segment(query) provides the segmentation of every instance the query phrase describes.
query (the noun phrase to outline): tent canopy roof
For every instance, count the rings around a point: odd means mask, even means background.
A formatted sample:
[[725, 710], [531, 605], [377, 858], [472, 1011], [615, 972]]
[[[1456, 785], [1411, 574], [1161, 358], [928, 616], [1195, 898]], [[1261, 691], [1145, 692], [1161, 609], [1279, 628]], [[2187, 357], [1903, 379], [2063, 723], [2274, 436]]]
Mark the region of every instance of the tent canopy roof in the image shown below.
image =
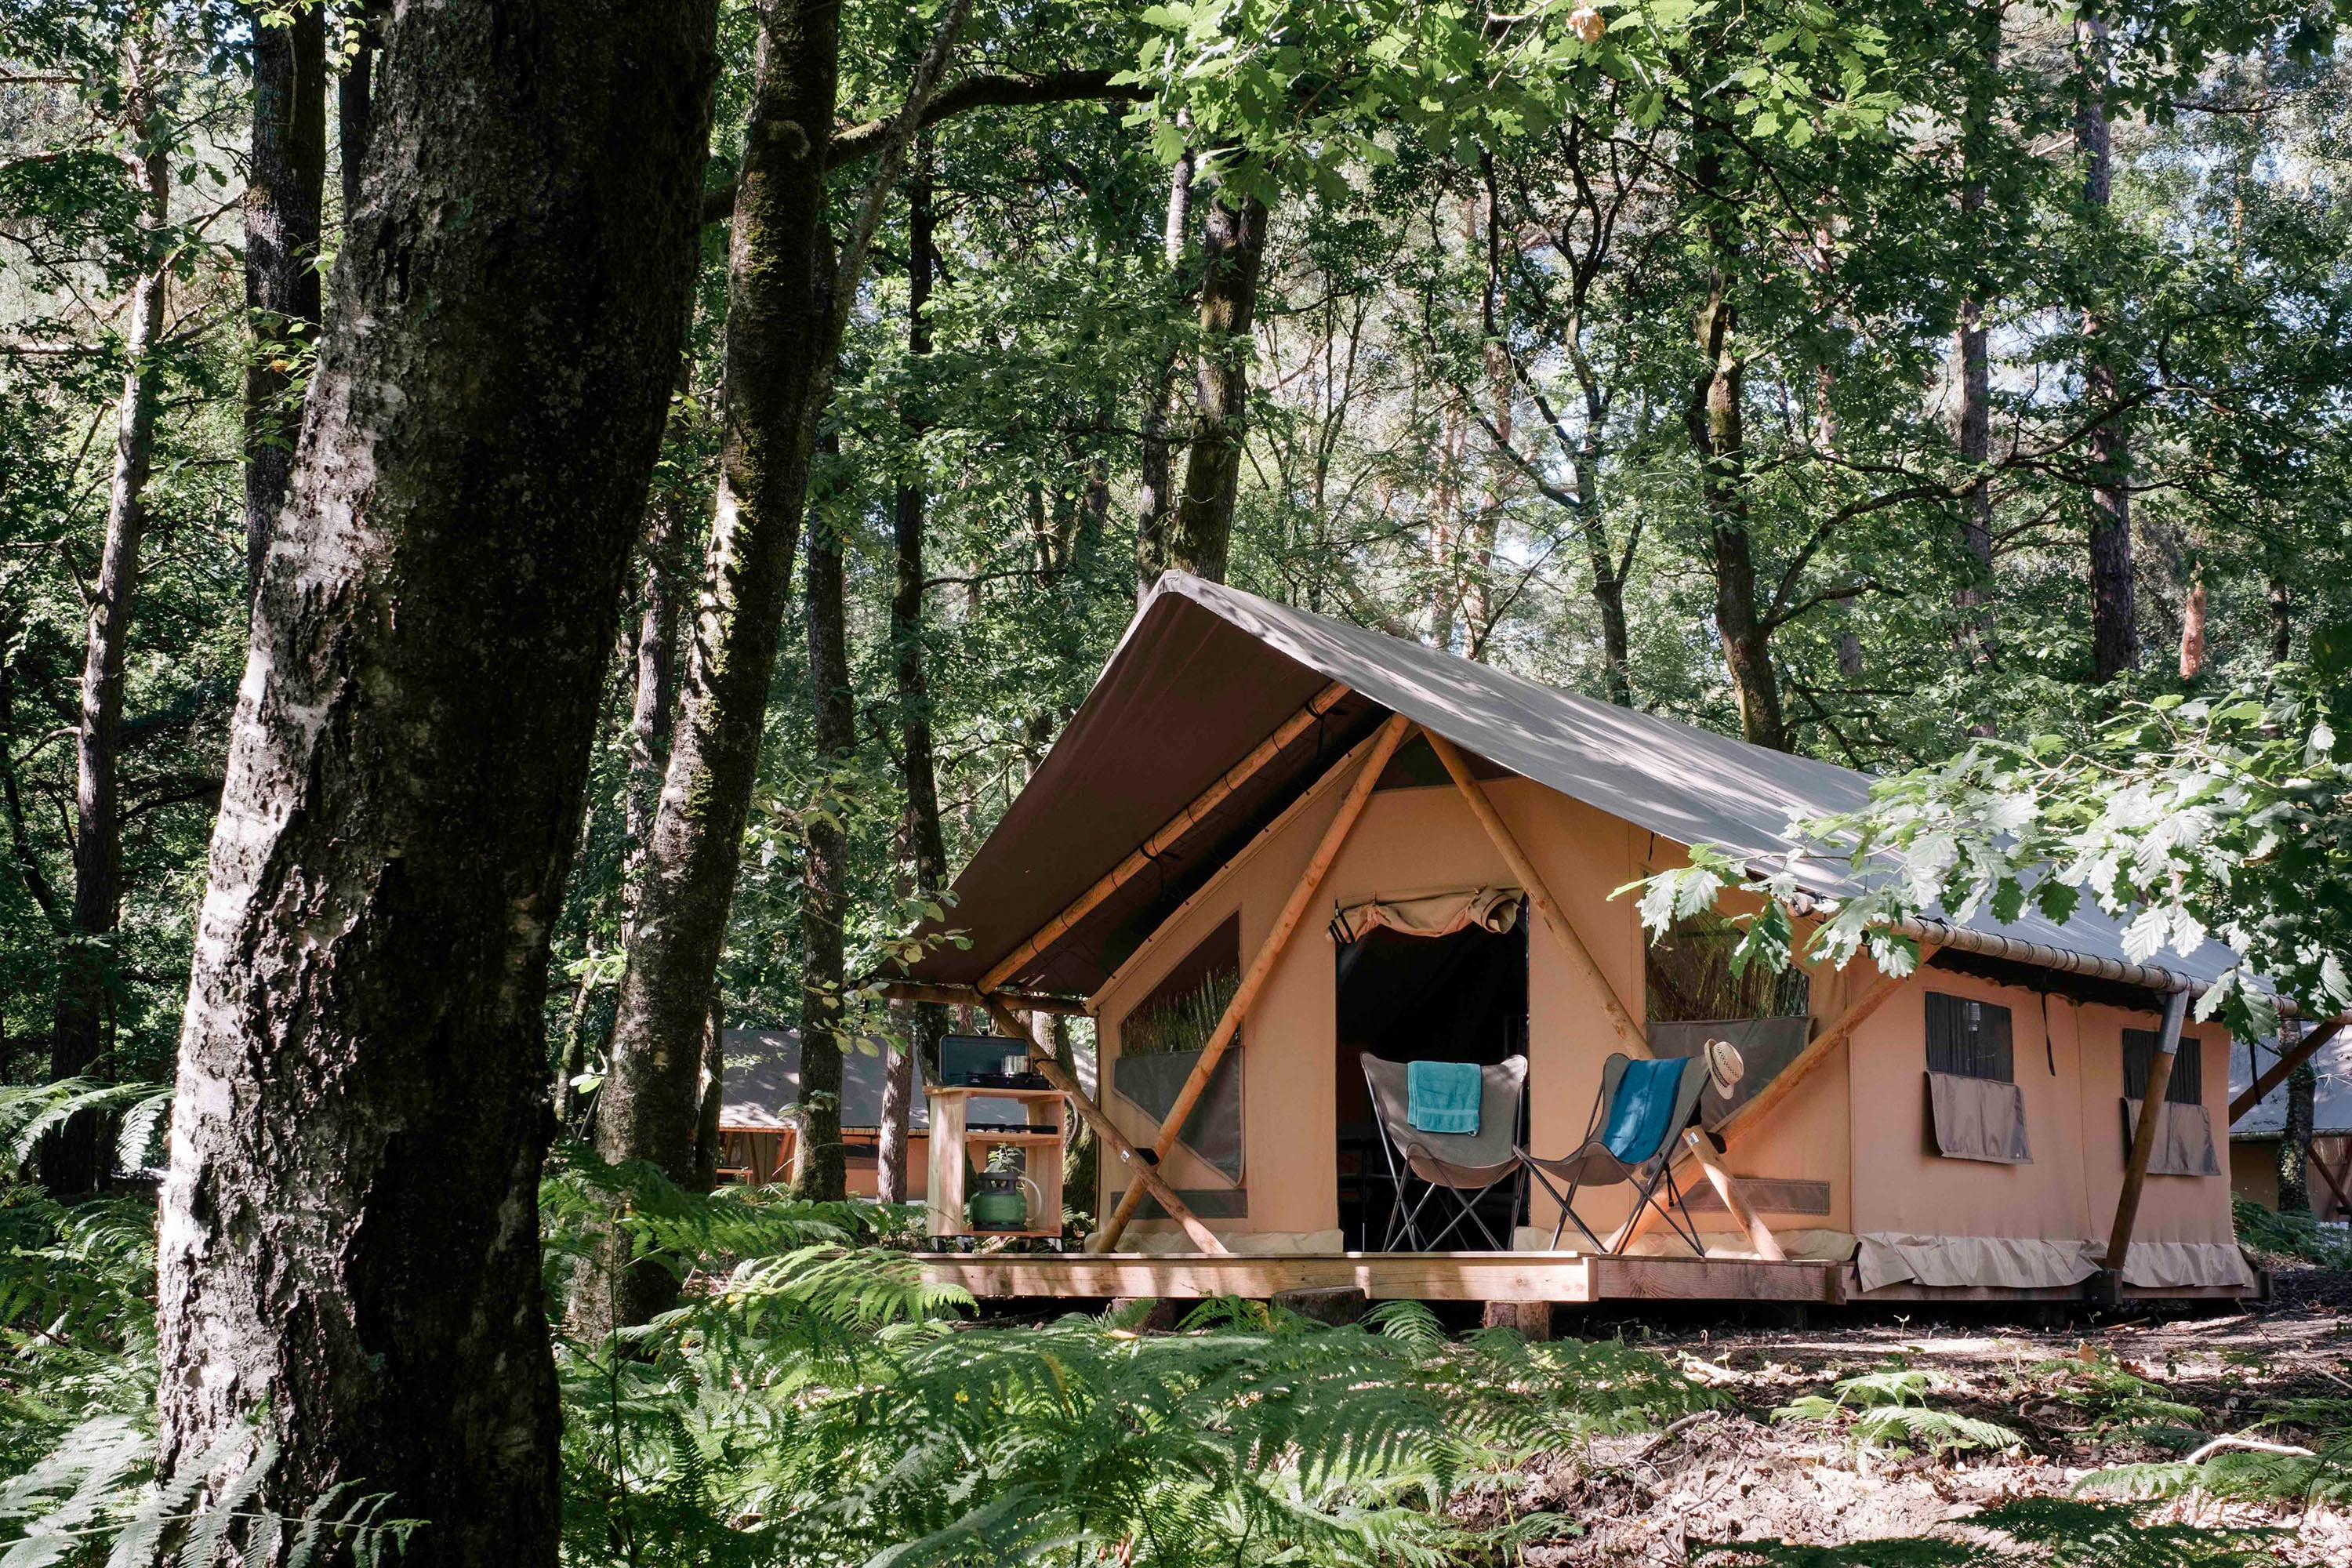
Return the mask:
[[[940, 945], [912, 968], [918, 979], [970, 985], [1078, 897], [1332, 681], [1351, 694], [1128, 886], [1032, 960], [1009, 984], [1088, 994], [1205, 878], [1389, 712], [1399, 712], [1480, 758], [1685, 847], [1706, 842], [1759, 863], [1786, 855], [1790, 818], [1849, 811], [1866, 804], [1869, 776], [1549, 687], [1455, 655], [1276, 604], [1240, 590], [1171, 571], [1144, 602], [1081, 710], [959, 879], [946, 929], [961, 931], [969, 946]], [[2119, 924], [2086, 903], [2063, 926], [2031, 911], [2006, 924], [1981, 911], [1970, 927], [2088, 956], [2127, 962]], [[2230, 965], [2228, 951], [2210, 942], [2184, 959], [2159, 954], [2153, 961], [2203, 982]], [[1835, 899], [1857, 890], [1843, 862], [1817, 862], [1806, 879], [1809, 891]]]

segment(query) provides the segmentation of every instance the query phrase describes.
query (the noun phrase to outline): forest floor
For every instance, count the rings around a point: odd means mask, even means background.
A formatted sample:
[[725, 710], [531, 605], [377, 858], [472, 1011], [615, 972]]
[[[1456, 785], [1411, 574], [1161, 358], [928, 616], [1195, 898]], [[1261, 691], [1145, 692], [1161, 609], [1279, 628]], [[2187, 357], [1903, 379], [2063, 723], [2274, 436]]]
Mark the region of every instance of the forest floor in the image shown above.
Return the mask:
[[[2027, 1327], [1987, 1314], [1962, 1322], [1950, 1311], [1875, 1321], [1824, 1320], [1809, 1328], [1759, 1328], [1702, 1321], [1560, 1323], [1560, 1332], [1624, 1339], [1675, 1360], [1732, 1403], [1656, 1433], [1606, 1438], [1530, 1467], [1509, 1496], [1490, 1496], [1480, 1507], [1560, 1512], [1582, 1522], [1580, 1537], [1528, 1551], [1531, 1564], [1684, 1563], [1702, 1543], [1776, 1539], [1830, 1546], [1925, 1532], [2013, 1497], [2065, 1495], [2088, 1473], [2117, 1465], [2177, 1460], [2189, 1432], [2244, 1433], [2286, 1399], [2352, 1399], [2352, 1275], [2290, 1266], [2274, 1270], [2273, 1299], [2252, 1310]], [[2010, 1451], [1917, 1452], [1857, 1443], [1843, 1420], [1780, 1420], [1773, 1413], [1803, 1394], [1829, 1394], [1837, 1380], [1900, 1367], [1931, 1373], [1927, 1406], [2007, 1426], [2025, 1440]], [[2352, 1563], [2352, 1514], [2344, 1510], [2198, 1500], [2168, 1502], [2149, 1517], [2207, 1525], [2263, 1524], [2285, 1528], [2272, 1549], [2283, 1564]], [[2154, 1400], [2197, 1410], [2170, 1412], [2170, 1447], [2146, 1418]]]

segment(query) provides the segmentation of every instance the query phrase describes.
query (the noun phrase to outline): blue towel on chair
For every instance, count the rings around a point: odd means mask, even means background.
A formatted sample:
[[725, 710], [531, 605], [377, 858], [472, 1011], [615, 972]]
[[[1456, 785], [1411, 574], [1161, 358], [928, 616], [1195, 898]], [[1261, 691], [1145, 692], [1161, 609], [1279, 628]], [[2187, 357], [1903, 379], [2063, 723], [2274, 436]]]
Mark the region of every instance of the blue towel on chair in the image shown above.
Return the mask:
[[1483, 1083], [1481, 1068], [1473, 1063], [1416, 1060], [1408, 1064], [1408, 1121], [1415, 1130], [1432, 1133], [1475, 1135], [1478, 1131]]
[[1677, 1130], [1668, 1126], [1685, 1069], [1691, 1065], [1691, 1058], [1630, 1059], [1621, 1079], [1601, 1141], [1614, 1157], [1630, 1165], [1642, 1163], [1654, 1157], [1666, 1138]]

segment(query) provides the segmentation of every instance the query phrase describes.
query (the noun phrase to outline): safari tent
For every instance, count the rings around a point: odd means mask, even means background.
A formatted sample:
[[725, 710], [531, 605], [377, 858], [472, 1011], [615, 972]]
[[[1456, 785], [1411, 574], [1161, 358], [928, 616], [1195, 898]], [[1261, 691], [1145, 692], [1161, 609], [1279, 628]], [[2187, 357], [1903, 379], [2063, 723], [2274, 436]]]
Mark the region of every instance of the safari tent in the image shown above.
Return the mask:
[[[2352, 1218], [2352, 1040], [2339, 1036], [2326, 1042], [2312, 1058], [2315, 1079], [2313, 1131], [2308, 1174], [2308, 1194], [2314, 1217], [2326, 1221]], [[2230, 1135], [2230, 1157], [2233, 1189], [2240, 1197], [2276, 1211], [2280, 1201], [2279, 1156], [2288, 1116], [2289, 1087], [2279, 1081], [2233, 1121]], [[2232, 1047], [2231, 1091], [2234, 1100], [2252, 1087], [2259, 1068], [2272, 1066], [2275, 1055], [2238, 1041]]]
[[[1556, 689], [1453, 655], [1171, 572], [1147, 600], [1081, 710], [955, 884], [952, 930], [901, 982], [901, 994], [979, 1002], [1011, 1029], [1013, 1009], [1082, 1011], [1097, 1023], [1099, 1093], [1081, 1108], [1106, 1135], [1100, 1231], [1074, 1256], [934, 1257], [934, 1272], [995, 1294], [1184, 1295], [1352, 1285], [1373, 1295], [1580, 1301], [1613, 1294], [1801, 1300], [2248, 1294], [2259, 1284], [2233, 1241], [2226, 1147], [2229, 1036], [2187, 1017], [2186, 999], [2226, 964], [2221, 949], [2135, 963], [2105, 916], [1924, 924], [1922, 968], [1897, 979], [1856, 962], [1735, 984], [1723, 971], [1721, 930], [1697, 921], [1649, 945], [1623, 885], [1679, 863], [1695, 843], [1777, 862], [1790, 819], [1861, 805], [1865, 776]], [[1565, 1153], [1585, 1135], [1608, 1058], [1692, 1054], [1715, 1038], [1732, 1041], [1746, 1070], [1729, 1089], [1710, 1087], [1672, 1165], [1706, 1256], [1612, 1187], [1581, 1191], [1575, 1208], [1602, 1241], [1553, 1241], [1559, 1203], [1538, 1184], [1484, 1198], [1500, 1246], [1432, 1252], [1393, 1244], [1394, 1204], [1362, 1059], [1526, 1064], [1517, 1139], [1536, 1157]], [[2139, 1094], [2165, 1056], [2169, 1077], [2133, 1170]], [[1837, 864], [1816, 864], [1797, 912], [1853, 890]]]

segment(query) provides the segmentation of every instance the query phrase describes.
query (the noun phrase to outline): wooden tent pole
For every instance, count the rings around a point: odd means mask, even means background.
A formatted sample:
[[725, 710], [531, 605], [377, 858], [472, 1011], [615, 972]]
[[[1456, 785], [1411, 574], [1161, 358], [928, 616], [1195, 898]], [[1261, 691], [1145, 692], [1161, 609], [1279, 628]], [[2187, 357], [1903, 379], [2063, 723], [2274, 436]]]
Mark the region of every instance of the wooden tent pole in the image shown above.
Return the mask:
[[2151, 1060], [2106, 1252], [2104, 1267], [2110, 1271], [2120, 1270], [2126, 1258], [2159, 1122], [2166, 1092], [2177, 1057], [2190, 997], [2183, 989], [2168, 995], [2161, 1037]]
[[[1183, 1124], [1208, 1085], [1209, 1079], [1307, 910], [1395, 752], [1412, 727], [1403, 714], [1393, 714], [1385, 724], [1277, 919], [1267, 934], [1163, 1121], [1154, 1144], [1154, 1156], [1163, 1159], [1177, 1142]], [[1114, 1247], [1141, 1200], [1143, 1186], [1139, 1169], [1102, 1232], [1102, 1250]]]
[[[1428, 731], [1426, 738], [1475, 817], [1572, 967], [1602, 999], [1605, 1015], [1629, 1055], [1642, 1060], [1652, 1057], [1645, 1029], [1637, 1024], [1471, 771], [1458, 749], [1440, 735]], [[1736, 1179], [1715, 1160], [1702, 1134], [1685, 1143], [1737, 1222], [1746, 1230], [1760, 1257], [1769, 1261], [1785, 1261], [1785, 1254], [1769, 1229], [1740, 1196]]]
[[2340, 1016], [2319, 1025], [2293, 1047], [2282, 1052], [2271, 1067], [2257, 1076], [2250, 1087], [2230, 1101], [2224, 1131], [2255, 1107], [2268, 1093], [2312, 1057], [2341, 1030], [2344, 1021]]
[[[1754, 1131], [1792, 1094], [1801, 1082], [1823, 1065], [1838, 1047], [1848, 1043], [1858, 1027], [1903, 988], [1911, 976], [1881, 976], [1875, 984], [1843, 1014], [1832, 1026], [1816, 1037], [1757, 1094], [1733, 1112], [1715, 1135], [1726, 1147]], [[1654, 1221], [1654, 1214], [1646, 1205], [1633, 1216], [1624, 1236], [1612, 1240], [1620, 1247], [1646, 1231]]]
[[1325, 688], [1121, 862], [984, 974], [977, 984], [981, 991], [994, 991], [1117, 890], [1152, 864], [1155, 858], [1261, 771], [1293, 742], [1315, 725], [1352, 689], [1345, 683], [1334, 682]]
[[992, 993], [981, 996], [982, 1005], [1007, 1038], [1022, 1040], [1038, 1071], [1069, 1100], [1108, 1148], [1135, 1168], [1138, 1179], [1205, 1253], [1221, 1254], [1227, 1249], [1189, 1208], [1095, 1101], [1060, 1063], [1040, 1047], [1011, 1009]]
[[2310, 1167], [2318, 1171], [2336, 1195], [2338, 1204], [2352, 1213], [2352, 1191], [2347, 1191], [2347, 1185], [2352, 1185], [2352, 1149], [2348, 1149], [2339, 1169], [2331, 1169], [2315, 1150], [2308, 1156], [2307, 1163]]

